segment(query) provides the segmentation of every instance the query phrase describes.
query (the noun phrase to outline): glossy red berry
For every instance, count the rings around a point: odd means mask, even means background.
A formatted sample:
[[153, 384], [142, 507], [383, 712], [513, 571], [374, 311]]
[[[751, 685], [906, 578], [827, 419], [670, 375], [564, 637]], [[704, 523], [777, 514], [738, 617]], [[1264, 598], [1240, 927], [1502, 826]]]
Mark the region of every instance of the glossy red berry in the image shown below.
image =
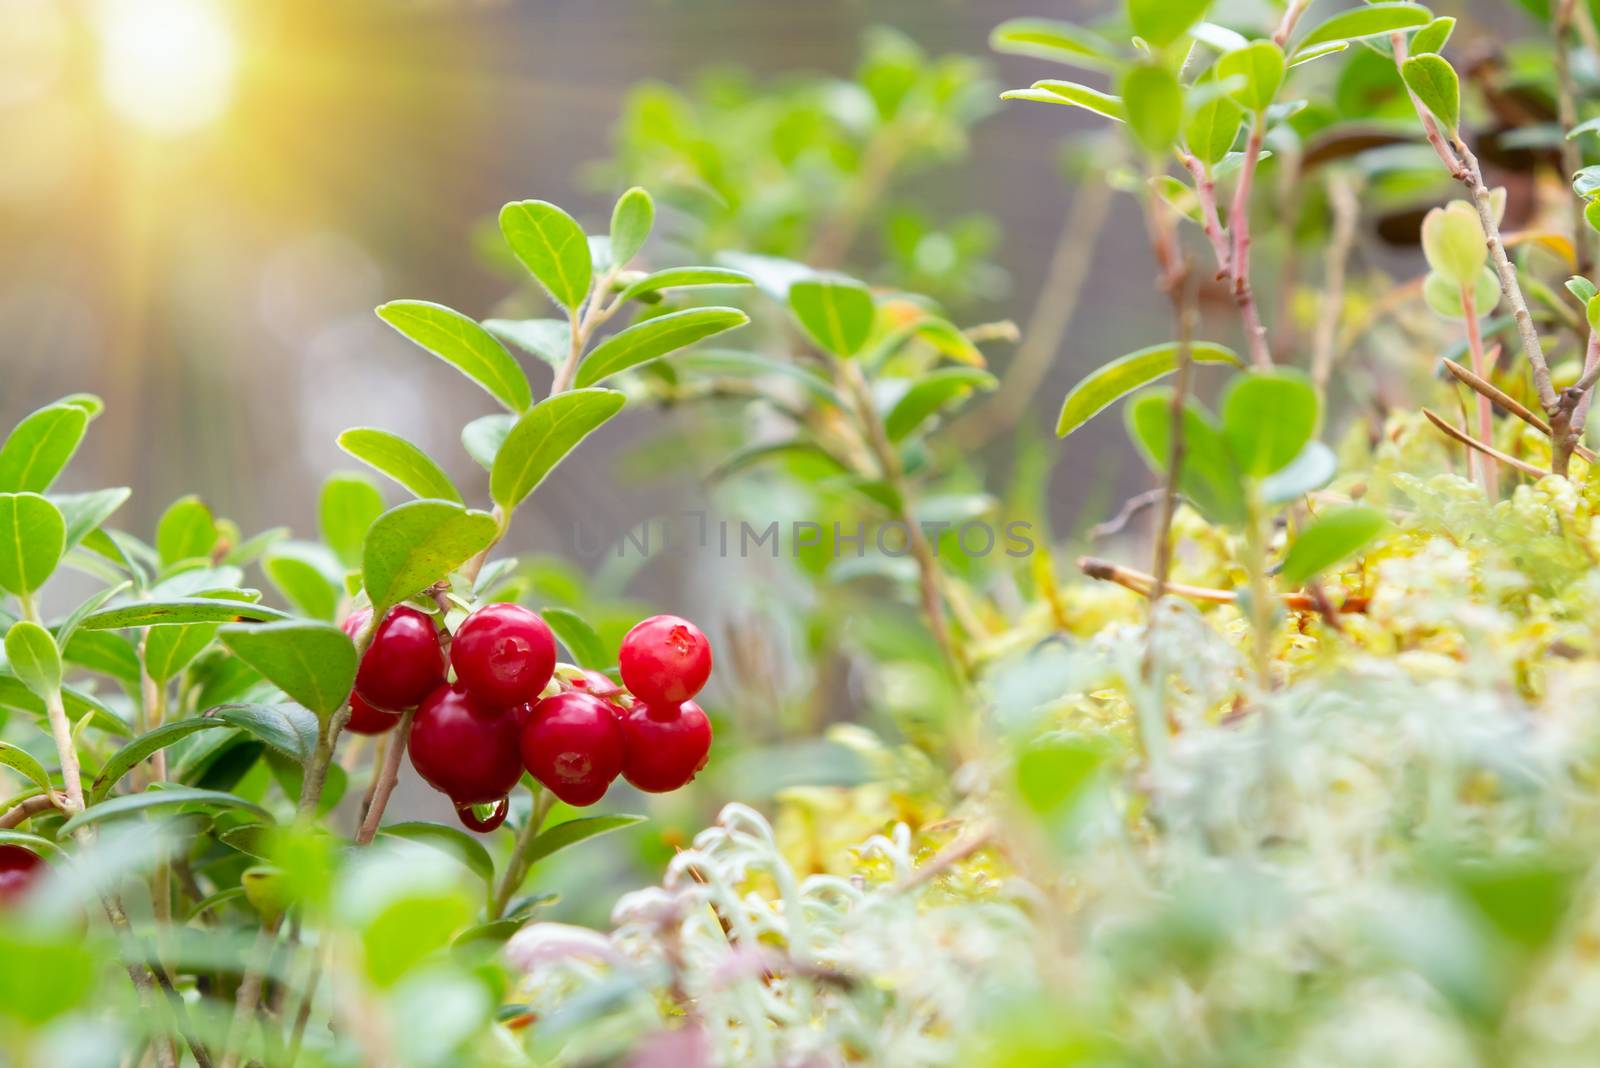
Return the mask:
[[628, 632], [621, 645], [619, 663], [623, 682], [633, 695], [645, 704], [676, 705], [696, 695], [708, 680], [712, 667], [711, 648], [706, 636], [691, 622], [673, 615], [658, 615], [642, 621]]
[[556, 648], [553, 633], [537, 614], [515, 603], [490, 604], [473, 612], [458, 628], [452, 641], [450, 659], [458, 682], [482, 700], [501, 708], [536, 700], [555, 672]]
[[459, 807], [497, 802], [512, 791], [522, 774], [516, 718], [491, 706], [460, 686], [441, 686], [423, 701], [413, 720], [408, 748], [413, 766], [426, 782], [452, 799]]
[[5, 844], [0, 846], [0, 906], [7, 906], [21, 899], [28, 891], [43, 872], [43, 862], [39, 855], [19, 845]]
[[362, 699], [359, 694], [352, 693], [350, 697], [351, 714], [345, 729], [356, 734], [367, 735], [379, 735], [397, 726], [402, 714], [388, 712], [375, 708]]
[[[392, 608], [377, 629], [360, 663], [355, 680], [355, 692], [374, 709], [397, 712], [417, 705], [445, 681], [445, 657], [433, 618], [417, 609], [402, 605]], [[354, 639], [366, 625], [371, 616], [370, 608], [351, 613], [343, 627]]]
[[580, 692], [566, 692], [542, 699], [533, 706], [520, 735], [522, 760], [531, 774], [562, 801], [575, 806], [591, 805], [601, 798], [622, 769], [624, 757], [623, 736], [614, 707], [596, 697]]
[[704, 711], [693, 700], [676, 707], [638, 703], [622, 717], [621, 724], [625, 747], [623, 774], [628, 782], [642, 791], [656, 793], [668, 792], [687, 785], [706, 764], [712, 742], [712, 729]]

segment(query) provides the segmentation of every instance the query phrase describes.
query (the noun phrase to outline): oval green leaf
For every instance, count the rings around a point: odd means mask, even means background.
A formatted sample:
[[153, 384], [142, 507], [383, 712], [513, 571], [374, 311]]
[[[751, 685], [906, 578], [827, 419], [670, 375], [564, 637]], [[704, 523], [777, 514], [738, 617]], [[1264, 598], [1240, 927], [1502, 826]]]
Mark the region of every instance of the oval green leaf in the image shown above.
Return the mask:
[[100, 527], [131, 496], [131, 490], [125, 486], [78, 494], [52, 495], [49, 499], [62, 513], [66, 526], [65, 548], [69, 550], [77, 545], [92, 532]]
[[17, 424], [0, 448], [0, 491], [44, 493], [66, 466], [80, 445], [91, 417], [82, 406], [58, 402], [31, 413]]
[[291, 620], [265, 624], [229, 624], [217, 632], [223, 644], [293, 700], [325, 719], [347, 701], [353, 685], [358, 660], [353, 642], [342, 629], [328, 622]]
[[464, 448], [473, 459], [486, 470], [492, 470], [496, 458], [506, 438], [517, 422], [517, 417], [509, 414], [497, 413], [471, 420], [461, 431], [461, 441]]
[[165, 511], [158, 522], [156, 534], [156, 548], [161, 565], [165, 568], [184, 560], [209, 558], [218, 541], [218, 530], [212, 512], [198, 497], [191, 495], [177, 500]]
[[88, 631], [137, 627], [155, 627], [207, 623], [286, 620], [290, 617], [282, 611], [256, 603], [229, 598], [190, 597], [156, 601], [138, 601], [95, 611], [81, 621], [80, 626]]
[[559, 207], [541, 200], [529, 200], [505, 204], [500, 214], [501, 231], [513, 253], [547, 291], [556, 302], [569, 310], [576, 310], [585, 300], [592, 280], [593, 260], [587, 237], [574, 219]]
[[487, 884], [492, 884], [494, 879], [494, 863], [486, 848], [469, 834], [455, 827], [423, 821], [413, 821], [386, 825], [379, 830], [380, 835], [424, 844], [449, 855], [464, 865]]
[[992, 390], [997, 383], [993, 375], [981, 369], [964, 366], [942, 368], [920, 375], [894, 405], [885, 418], [885, 431], [892, 442], [902, 440], [919, 428], [924, 422], [942, 408], [979, 390]]
[[62, 681], [62, 667], [60, 653], [50, 632], [40, 625], [30, 620], [20, 620], [11, 625], [4, 638], [4, 649], [10, 669], [30, 691], [42, 698], [53, 699], [60, 689]]
[[1460, 99], [1459, 78], [1450, 63], [1437, 54], [1424, 54], [1410, 57], [1403, 63], [1401, 73], [1406, 85], [1432, 114], [1453, 134], [1459, 123]]
[[1300, 531], [1285, 557], [1281, 571], [1283, 580], [1295, 586], [1303, 584], [1319, 573], [1358, 553], [1390, 525], [1384, 514], [1376, 509], [1362, 505], [1351, 505], [1326, 511]]
[[1128, 12], [1133, 32], [1158, 49], [1175, 42], [1203, 17], [1212, 0], [1128, 0]]
[[8, 742], [0, 741], [0, 764], [11, 768], [25, 777], [48, 793], [53, 789], [48, 772], [38, 760], [25, 750]]
[[[1243, 487], [1228, 448], [1212, 417], [1196, 402], [1191, 400], [1185, 403], [1183, 419], [1184, 448], [1182, 465], [1177, 482], [1178, 490], [1207, 518], [1216, 523], [1235, 524], [1244, 520], [1246, 513]], [[1130, 436], [1153, 471], [1164, 474], [1169, 461], [1173, 395], [1170, 389], [1158, 387], [1139, 395], [1126, 408], [1125, 419]]]
[[246, 731], [267, 745], [303, 765], [313, 758], [318, 740], [319, 726], [315, 714], [297, 705], [228, 704], [209, 709], [205, 715]]
[[530, 866], [564, 849], [583, 841], [645, 822], [645, 816], [625, 814], [612, 814], [573, 819], [545, 829], [535, 839], [527, 851]]
[[1244, 86], [1232, 94], [1234, 100], [1243, 107], [1253, 112], [1263, 112], [1272, 104], [1283, 81], [1286, 64], [1282, 50], [1270, 40], [1259, 40], [1251, 43], [1248, 47], [1231, 52], [1219, 58], [1216, 65], [1216, 76], [1225, 81], [1232, 78], [1241, 78]]
[[377, 428], [360, 427], [346, 430], [336, 439], [341, 449], [385, 475], [420, 498], [440, 499], [463, 503], [462, 495], [443, 469], [419, 447], [397, 435]]
[[652, 197], [645, 189], [635, 186], [624, 192], [614, 206], [610, 229], [610, 247], [613, 263], [619, 267], [625, 266], [643, 247], [653, 228], [655, 209]]
[[537, 405], [511, 428], [495, 457], [490, 476], [491, 497], [508, 513], [530, 494], [558, 463], [590, 433], [618, 413], [626, 403], [623, 393], [604, 389], [579, 389], [555, 395]]
[[1432, 12], [1420, 4], [1401, 2], [1387, 2], [1379, 4], [1372, 4], [1335, 13], [1312, 29], [1297, 45], [1297, 53], [1328, 43], [1339, 41], [1355, 41], [1426, 26], [1433, 20]]
[[593, 627], [577, 613], [561, 607], [545, 607], [539, 613], [579, 666], [598, 670], [610, 665], [610, 658], [606, 655], [602, 641]]
[[376, 485], [364, 475], [346, 473], [330, 476], [323, 486], [319, 504], [319, 527], [322, 538], [343, 566], [354, 569], [360, 566], [362, 547], [371, 524], [384, 512], [384, 500]]
[[708, 307], [688, 309], [645, 320], [611, 336], [597, 346], [582, 362], [576, 375], [576, 385], [581, 388], [593, 385], [612, 375], [662, 357], [703, 339], [741, 326], [750, 321], [745, 313], [733, 308]]
[[989, 42], [994, 51], [1054, 61], [1095, 71], [1109, 71], [1121, 66], [1114, 47], [1107, 40], [1088, 30], [1068, 22], [1041, 18], [1024, 17], [1007, 20], [992, 30]]
[[389, 608], [448, 576], [450, 572], [493, 543], [499, 532], [493, 516], [444, 501], [420, 500], [403, 504], [381, 515], [367, 533], [362, 556], [364, 584], [376, 614], [381, 617]]
[[653, 272], [628, 285], [618, 296], [617, 301], [625, 301], [662, 290], [676, 288], [717, 286], [750, 286], [755, 284], [754, 279], [746, 273], [725, 268], [707, 267], [679, 267]]
[[1030, 101], [1082, 108], [1119, 122], [1126, 122], [1126, 112], [1121, 98], [1079, 83], [1059, 80], [1040, 80], [1029, 89], [1008, 91], [1001, 94], [1001, 99], [1021, 99]]
[[217, 719], [198, 718], [178, 721], [165, 724], [137, 737], [107, 759], [94, 781], [91, 793], [91, 803], [96, 803], [105, 798], [125, 774], [153, 754], [172, 745], [194, 733], [208, 729], [229, 726]]
[[29, 595], [41, 587], [54, 571], [65, 549], [66, 529], [64, 517], [58, 508], [44, 497], [35, 493], [0, 493], [0, 589], [22, 596]]
[[823, 349], [837, 356], [848, 357], [859, 351], [869, 337], [875, 318], [875, 304], [867, 287], [854, 280], [837, 276], [814, 278], [794, 283], [789, 290], [788, 300], [794, 315], [808, 335]]
[[156, 809], [195, 805], [208, 811], [239, 810], [250, 813], [264, 822], [271, 822], [272, 818], [269, 812], [257, 805], [234, 795], [219, 791], [184, 787], [167, 787], [109, 799], [90, 807], [65, 822], [58, 831], [59, 836], [68, 836], [81, 827]]
[[376, 314], [397, 331], [461, 372], [512, 411], [525, 411], [532, 403], [532, 391], [523, 369], [498, 340], [473, 319], [442, 305], [421, 301], [393, 301], [379, 307]]
[[1280, 471], [1296, 459], [1315, 433], [1320, 415], [1320, 403], [1315, 389], [1304, 374], [1294, 369], [1280, 369], [1237, 376], [1225, 390], [1221, 404], [1222, 431], [1229, 450], [1242, 474], [1259, 479]]
[[[1120, 398], [1176, 370], [1180, 351], [1178, 343], [1170, 342], [1129, 353], [1104, 365], [1083, 379], [1069, 391], [1060, 414], [1056, 431], [1059, 437], [1065, 437]], [[1195, 363], [1243, 365], [1240, 357], [1228, 347], [1209, 342], [1196, 342], [1191, 347], [1191, 358]]]
[[1163, 157], [1169, 154], [1180, 129], [1184, 107], [1183, 91], [1176, 78], [1166, 67], [1152, 63], [1136, 65], [1127, 71], [1120, 85], [1128, 125], [1142, 148], [1152, 157]]

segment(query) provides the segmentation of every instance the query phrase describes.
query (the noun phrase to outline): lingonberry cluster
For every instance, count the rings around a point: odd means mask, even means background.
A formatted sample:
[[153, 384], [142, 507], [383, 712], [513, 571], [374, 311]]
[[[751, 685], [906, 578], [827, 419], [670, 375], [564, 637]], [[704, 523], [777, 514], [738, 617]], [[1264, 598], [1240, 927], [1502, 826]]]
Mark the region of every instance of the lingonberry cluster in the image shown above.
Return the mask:
[[[707, 682], [712, 666], [710, 643], [694, 624], [675, 616], [655, 616], [638, 624], [624, 637], [618, 662], [626, 689], [601, 672], [557, 665], [555, 636], [539, 615], [516, 604], [496, 603], [475, 610], [459, 625], [446, 651], [433, 617], [409, 606], [394, 607], [376, 628], [356, 674], [348, 730], [375, 735], [395, 727], [406, 709], [415, 708], [407, 752], [421, 778], [452, 800], [463, 823], [473, 830], [491, 831], [506, 818], [509, 796], [525, 769], [558, 799], [577, 807], [596, 803], [619, 775], [641, 791], [666, 792], [683, 787], [706, 763], [712, 738], [709, 720], [693, 698]], [[354, 638], [370, 624], [371, 611], [363, 608], [349, 615], [343, 627]], [[478, 816], [477, 806], [493, 806], [488, 816]]]

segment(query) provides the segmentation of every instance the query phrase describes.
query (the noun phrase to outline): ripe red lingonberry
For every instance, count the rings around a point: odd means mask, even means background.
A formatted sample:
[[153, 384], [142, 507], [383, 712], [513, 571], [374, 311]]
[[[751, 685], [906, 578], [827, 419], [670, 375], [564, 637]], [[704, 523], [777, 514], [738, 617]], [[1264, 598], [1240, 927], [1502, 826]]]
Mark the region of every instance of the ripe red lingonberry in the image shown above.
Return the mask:
[[397, 725], [401, 717], [401, 713], [392, 713], [375, 708], [362, 699], [359, 694], [352, 693], [349, 700], [351, 713], [345, 729], [356, 734], [367, 735], [378, 735], [386, 732]]
[[696, 695], [704, 685], [712, 669], [711, 648], [706, 636], [691, 622], [673, 615], [658, 615], [642, 621], [629, 631], [621, 643], [619, 664], [623, 682], [634, 696], [646, 704], [676, 705]]
[[43, 862], [39, 855], [19, 845], [3, 844], [0, 848], [0, 906], [12, 904], [26, 894], [42, 872]]
[[452, 799], [459, 809], [476, 804], [489, 804], [504, 798], [516, 785], [522, 774], [516, 719], [458, 686], [440, 686], [422, 702], [413, 720], [408, 748], [413, 767], [426, 782]]
[[[414, 608], [402, 605], [391, 609], [377, 629], [359, 665], [354, 687], [357, 694], [376, 710], [398, 712], [417, 705], [444, 682], [446, 661], [433, 618]], [[354, 639], [371, 619], [371, 610], [364, 608], [350, 614], [343, 627]]]
[[623, 738], [615, 707], [589, 694], [568, 691], [548, 697], [534, 704], [522, 730], [520, 742], [523, 762], [531, 774], [559, 799], [573, 806], [586, 806], [598, 802], [622, 769], [624, 758]]
[[481, 607], [466, 618], [453, 636], [450, 659], [458, 681], [481, 700], [503, 708], [536, 700], [555, 672], [556, 648], [553, 634], [539, 615], [517, 604], [499, 603]]
[[622, 774], [629, 783], [644, 792], [665, 793], [687, 785], [706, 764], [712, 742], [712, 729], [704, 711], [692, 700], [675, 707], [639, 703], [623, 715], [621, 722], [625, 751]]

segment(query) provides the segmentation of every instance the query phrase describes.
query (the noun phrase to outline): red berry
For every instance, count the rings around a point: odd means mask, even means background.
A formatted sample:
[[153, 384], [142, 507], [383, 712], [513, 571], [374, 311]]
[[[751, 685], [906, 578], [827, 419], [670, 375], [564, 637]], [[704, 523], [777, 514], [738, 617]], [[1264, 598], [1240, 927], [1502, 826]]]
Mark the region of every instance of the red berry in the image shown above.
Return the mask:
[[375, 708], [362, 699], [358, 694], [352, 693], [350, 697], [351, 714], [345, 729], [356, 734], [367, 735], [378, 735], [386, 732], [397, 725], [401, 717], [400, 713], [392, 713]]
[[629, 631], [621, 645], [619, 661], [623, 682], [634, 696], [647, 704], [676, 705], [694, 696], [704, 685], [712, 670], [712, 653], [707, 637], [693, 624], [677, 616], [659, 615], [642, 621]]
[[488, 705], [460, 686], [440, 686], [422, 702], [413, 720], [408, 749], [413, 766], [424, 780], [461, 806], [496, 802], [510, 793], [522, 774], [516, 718]]
[[607, 703], [586, 693], [566, 692], [539, 700], [533, 707], [521, 733], [521, 756], [529, 772], [559, 799], [573, 806], [586, 806], [599, 801], [623, 767], [623, 738], [615, 709]]
[[453, 637], [450, 659], [458, 681], [479, 698], [502, 708], [536, 700], [553, 675], [556, 657], [555, 640], [549, 628], [537, 614], [517, 604], [501, 603], [481, 607], [466, 618]]
[[712, 729], [704, 711], [694, 701], [686, 701], [677, 707], [637, 704], [622, 717], [621, 726], [625, 742], [624, 777], [631, 784], [644, 792], [665, 793], [687, 785], [706, 764], [712, 741]]
[[[445, 659], [433, 618], [414, 608], [402, 605], [391, 609], [375, 633], [360, 663], [355, 680], [355, 690], [363, 700], [376, 709], [393, 712], [416, 706], [445, 681]], [[371, 609], [360, 609], [345, 620], [344, 628], [354, 639], [371, 618]]]
[[0, 845], [0, 906], [7, 906], [21, 899], [28, 891], [42, 872], [43, 861], [37, 854], [21, 846], [10, 844]]
[[623, 688], [603, 673], [588, 669], [580, 669], [577, 673], [563, 680], [563, 687], [570, 691], [586, 693], [606, 701], [612, 701], [626, 692]]

